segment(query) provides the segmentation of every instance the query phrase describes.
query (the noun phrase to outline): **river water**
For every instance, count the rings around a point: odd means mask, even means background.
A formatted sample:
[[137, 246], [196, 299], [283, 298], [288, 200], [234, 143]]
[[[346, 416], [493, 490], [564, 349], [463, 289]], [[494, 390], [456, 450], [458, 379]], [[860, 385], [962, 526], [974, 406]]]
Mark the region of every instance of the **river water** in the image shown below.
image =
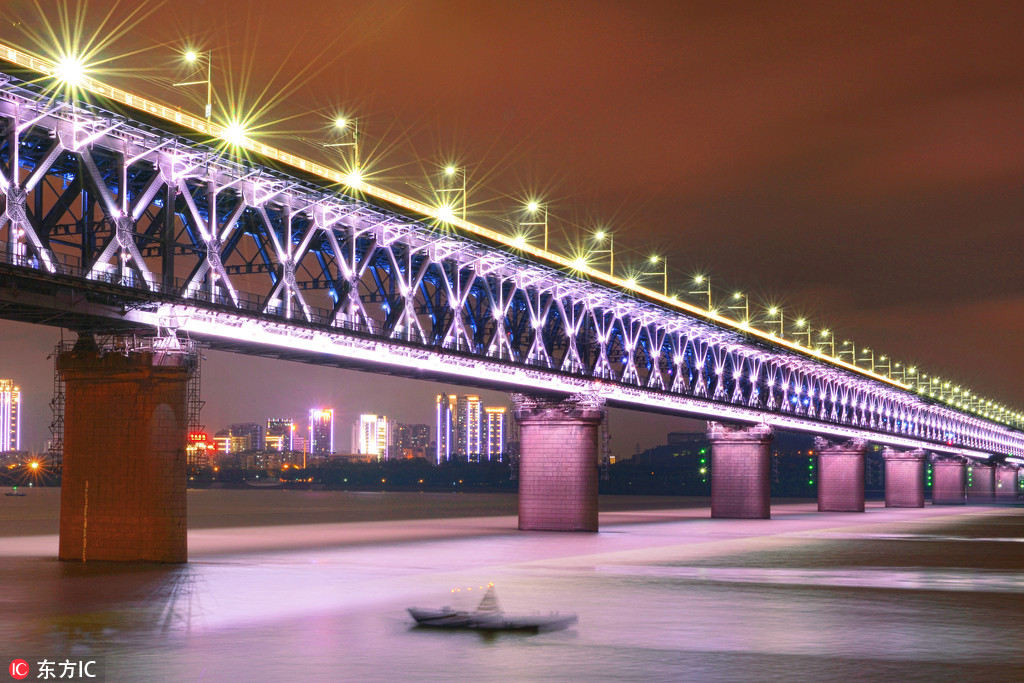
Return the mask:
[[[771, 521], [710, 520], [702, 503], [675, 499], [602, 499], [601, 534], [517, 533], [513, 497], [434, 494], [367, 494], [284, 491], [190, 492], [190, 564], [180, 566], [57, 563], [54, 493], [33, 491], [27, 499], [0, 501], [0, 654], [11, 658], [94, 658], [111, 681], [584, 680], [725, 680], [1024, 680], [1024, 507], [985, 507], [890, 510], [871, 504], [866, 514], [820, 514], [808, 503], [777, 504]], [[413, 628], [404, 608], [412, 605], [473, 607], [490, 581], [507, 612], [577, 612], [580, 622], [567, 630], [533, 635], [427, 631]]]

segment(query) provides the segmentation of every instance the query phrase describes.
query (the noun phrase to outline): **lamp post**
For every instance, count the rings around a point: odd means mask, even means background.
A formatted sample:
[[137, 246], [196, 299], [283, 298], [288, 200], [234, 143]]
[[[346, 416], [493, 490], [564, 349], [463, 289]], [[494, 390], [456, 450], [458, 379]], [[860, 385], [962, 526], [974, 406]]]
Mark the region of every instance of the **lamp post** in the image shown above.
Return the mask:
[[666, 259], [657, 255], [651, 255], [648, 260], [648, 265], [655, 266], [659, 263], [663, 264], [661, 271], [644, 272], [640, 275], [647, 276], [661, 276], [663, 279], [663, 295], [667, 297], [667, 263]]
[[852, 365], [856, 363], [856, 348], [854, 343], [849, 340], [844, 340], [841, 345], [841, 347], [837, 355], [840, 359], [844, 359], [845, 356], [849, 355], [849, 361]]
[[454, 215], [458, 212], [461, 216], [462, 220], [466, 220], [467, 204], [467, 175], [465, 167], [460, 167], [453, 164], [448, 164], [441, 168], [440, 181], [437, 191], [441, 199], [441, 205], [444, 213]]
[[819, 331], [818, 340], [816, 343], [818, 348], [820, 349], [827, 346], [829, 350], [829, 356], [835, 356], [835, 343], [834, 334], [829, 329], [825, 328], [820, 330]]
[[338, 142], [324, 144], [324, 148], [350, 148], [352, 152], [348, 165], [350, 170], [359, 169], [358, 137], [358, 121], [344, 116], [339, 116], [334, 119], [332, 127], [333, 131], [341, 138], [347, 135], [352, 139], [346, 141], [342, 139]]
[[800, 331], [793, 332], [792, 335], [795, 338], [802, 336], [806, 336], [806, 347], [810, 349], [812, 345], [811, 340], [811, 325], [806, 319], [801, 317], [796, 319], [794, 326]]
[[175, 87], [198, 85], [207, 85], [206, 103], [204, 113], [206, 120], [209, 121], [212, 116], [212, 49], [202, 53], [192, 49], [188, 49], [182, 55], [184, 60], [187, 64], [194, 65], [205, 59], [206, 66], [206, 78], [203, 80], [193, 80], [175, 83], [172, 85]]
[[[785, 338], [784, 313], [782, 307], [776, 306], [771, 306], [766, 309], [767, 316], [771, 316], [764, 321], [770, 325], [778, 325], [778, 338]], [[770, 334], [775, 335], [775, 331], [769, 330]]]
[[868, 347], [863, 347], [861, 355], [861, 360], [867, 360], [869, 364], [869, 368], [873, 373], [874, 369], [875, 358], [873, 350]]
[[702, 295], [706, 296], [707, 304], [707, 309], [710, 313], [712, 309], [712, 294], [710, 277], [700, 274], [694, 275], [693, 282], [694, 286], [700, 287], [702, 285], [706, 288], [693, 291], [689, 291], [688, 294], [693, 295]]
[[731, 303], [727, 308], [728, 310], [741, 311], [744, 313], [740, 321], [749, 325], [749, 297], [742, 292], [737, 291], [732, 294]]
[[607, 239], [608, 248], [595, 249], [590, 252], [592, 255], [607, 254], [609, 262], [609, 275], [614, 276], [614, 235], [609, 231], [600, 229], [593, 233], [592, 238], [597, 244], [603, 244]]
[[519, 223], [520, 233], [531, 232], [534, 228], [538, 228], [542, 229], [543, 235], [543, 246], [544, 252], [548, 250], [548, 206], [536, 200], [529, 200], [523, 207], [524, 218]]

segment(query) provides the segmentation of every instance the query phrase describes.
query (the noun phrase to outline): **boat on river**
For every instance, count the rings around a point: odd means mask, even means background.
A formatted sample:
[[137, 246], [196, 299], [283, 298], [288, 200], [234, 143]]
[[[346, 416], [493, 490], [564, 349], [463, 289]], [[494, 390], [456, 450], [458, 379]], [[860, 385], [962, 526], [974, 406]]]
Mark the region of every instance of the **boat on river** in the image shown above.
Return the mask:
[[490, 584], [476, 611], [458, 610], [449, 606], [438, 608], [426, 608], [410, 607], [408, 611], [418, 626], [429, 628], [466, 629], [485, 631], [526, 631], [533, 632], [565, 629], [578, 621], [577, 615], [570, 613], [565, 614], [556, 612], [545, 614], [515, 615], [505, 613], [499, 606], [493, 584]]

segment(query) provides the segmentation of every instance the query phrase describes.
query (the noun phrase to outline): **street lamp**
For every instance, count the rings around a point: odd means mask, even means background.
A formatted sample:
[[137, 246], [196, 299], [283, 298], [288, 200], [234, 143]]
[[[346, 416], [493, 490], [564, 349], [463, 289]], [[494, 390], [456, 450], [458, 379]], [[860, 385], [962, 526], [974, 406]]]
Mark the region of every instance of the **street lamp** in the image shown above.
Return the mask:
[[459, 167], [452, 164], [447, 164], [442, 169], [440, 174], [441, 180], [437, 191], [441, 199], [440, 204], [451, 209], [453, 216], [457, 207], [459, 206], [462, 220], [466, 220], [467, 198], [467, 175], [465, 167]]
[[[349, 169], [358, 169], [359, 165], [358, 140], [358, 121], [342, 115], [338, 115], [334, 120], [332, 125], [332, 129], [339, 138], [338, 142], [324, 144], [324, 148], [351, 148], [352, 152], [348, 165]], [[344, 140], [345, 136], [349, 136], [350, 140]]]
[[748, 296], [741, 292], [737, 291], [732, 296], [730, 305], [726, 307], [729, 310], [742, 311], [743, 315], [740, 321], [749, 324], [749, 300]]
[[706, 288], [693, 291], [689, 291], [688, 294], [693, 295], [705, 295], [707, 299], [707, 310], [712, 311], [712, 297], [711, 282], [709, 277], [701, 274], [694, 275], [693, 281], [693, 285], [699, 287], [703, 285]]
[[856, 348], [854, 343], [849, 340], [844, 340], [841, 345], [841, 347], [837, 355], [842, 360], [844, 356], [849, 355], [849, 361], [852, 365], [856, 363]]
[[609, 275], [614, 276], [614, 235], [609, 231], [600, 229], [593, 233], [592, 238], [597, 244], [603, 244], [607, 239], [608, 247], [603, 249], [595, 249], [590, 252], [592, 255], [607, 254], [609, 261]]
[[816, 342], [819, 349], [827, 346], [829, 350], [829, 356], [835, 356], [835, 342], [834, 335], [828, 328], [819, 330], [818, 341]]
[[206, 78], [203, 80], [193, 80], [175, 83], [172, 85], [176, 87], [198, 85], [207, 85], [207, 92], [205, 110], [205, 118], [209, 121], [212, 116], [212, 50], [204, 52], [198, 52], [193, 49], [187, 49], [182, 56], [183, 60], [188, 64], [194, 66], [205, 60], [206, 68]]
[[543, 232], [543, 247], [544, 251], [548, 251], [548, 206], [536, 200], [530, 199], [523, 207], [524, 218], [519, 222], [520, 234], [529, 233], [535, 228], [540, 228]]
[[[770, 317], [764, 321], [770, 325], [778, 325], [778, 338], [785, 338], [784, 313], [782, 307], [776, 306], [771, 306], [766, 309], [766, 312]], [[769, 332], [774, 335], [774, 331]]]
[[869, 363], [869, 369], [874, 373], [875, 363], [875, 359], [873, 350], [868, 347], [862, 348], [861, 360], [867, 360]]
[[655, 266], [659, 263], [663, 264], [660, 271], [644, 272], [640, 275], [647, 276], [661, 276], [663, 279], [663, 295], [667, 296], [667, 260], [657, 255], [651, 255], [647, 261], [650, 266]]
[[794, 338], [802, 336], [806, 336], [806, 347], [811, 349], [811, 325], [806, 319], [801, 317], [796, 319], [794, 325], [799, 331], [791, 333]]

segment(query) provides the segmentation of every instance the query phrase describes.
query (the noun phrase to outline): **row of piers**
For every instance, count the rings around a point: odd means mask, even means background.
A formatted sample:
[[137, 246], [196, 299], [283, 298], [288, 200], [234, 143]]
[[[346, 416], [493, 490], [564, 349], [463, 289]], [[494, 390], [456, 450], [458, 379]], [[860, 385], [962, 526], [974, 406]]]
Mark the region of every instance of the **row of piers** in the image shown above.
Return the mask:
[[[591, 397], [582, 396], [551, 400], [514, 394], [515, 414], [521, 425], [519, 528], [524, 530], [597, 531], [597, 439], [604, 408]], [[932, 503], [938, 505], [1017, 501], [1019, 469], [1016, 465], [978, 462], [963, 457], [884, 447], [885, 507], [910, 508], [925, 506], [925, 468], [929, 459], [932, 465]], [[711, 443], [711, 518], [769, 519], [772, 428], [764, 424], [742, 425], [708, 422], [708, 436]], [[858, 439], [839, 442], [817, 437], [814, 447], [818, 455], [818, 510], [824, 512], [865, 512], [865, 459], [868, 442]]]
[[[193, 368], [189, 354], [157, 345], [129, 351], [98, 348], [91, 336], [83, 335], [73, 349], [60, 355], [57, 364], [66, 384], [65, 427], [59, 556], [63, 560], [186, 562], [187, 558], [185, 441], [186, 437], [186, 387]], [[514, 413], [520, 424], [519, 528], [525, 530], [598, 531], [598, 437], [605, 410], [602, 399], [588, 395], [552, 398], [513, 393]], [[758, 518], [770, 517], [771, 428], [766, 425], [738, 426], [709, 421], [707, 430], [712, 446], [711, 518]], [[933, 455], [933, 504], [1016, 500], [1018, 467], [969, 463], [963, 458]], [[819, 511], [864, 512], [865, 441], [857, 440], [840, 443], [819, 439]], [[884, 449], [886, 502], [889, 507], [923, 507], [925, 451]], [[111, 449], [111, 434], [118, 435], [118, 452]]]

